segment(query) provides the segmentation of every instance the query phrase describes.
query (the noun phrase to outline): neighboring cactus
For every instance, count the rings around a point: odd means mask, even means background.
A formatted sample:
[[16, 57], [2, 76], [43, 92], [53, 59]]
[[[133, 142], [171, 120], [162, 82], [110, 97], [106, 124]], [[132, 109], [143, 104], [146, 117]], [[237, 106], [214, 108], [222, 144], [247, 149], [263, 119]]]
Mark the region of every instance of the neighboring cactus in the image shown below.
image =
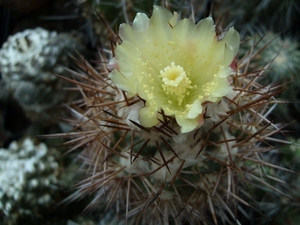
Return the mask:
[[[300, 90], [299, 88], [300, 84], [300, 80], [299, 76], [300, 72], [300, 54], [299, 45], [297, 41], [287, 37], [282, 37], [271, 32], [268, 32], [261, 37], [258, 35], [253, 35], [253, 37], [247, 37], [248, 41], [243, 46], [241, 51], [244, 52], [251, 51], [252, 63], [249, 65], [252, 70], [257, 69], [264, 70], [264, 75], [261, 77], [259, 82], [266, 85], [273, 83], [273, 84], [280, 83], [285, 90], [279, 97], [284, 101], [289, 101], [289, 104], [280, 104], [277, 108], [276, 112], [277, 116], [284, 116], [284, 122], [290, 122], [297, 119], [297, 114], [300, 109], [298, 101]], [[294, 126], [297, 129], [298, 124], [296, 122]]]
[[263, 69], [268, 64], [270, 64], [266, 70], [263, 82], [268, 83], [273, 83], [278, 82], [285, 83], [293, 81], [291, 85], [299, 86], [300, 78], [299, 79], [300, 67], [300, 54], [299, 45], [297, 41], [287, 37], [281, 38], [279, 34], [275, 34], [271, 32], [266, 32], [263, 36], [253, 35], [253, 37], [247, 37], [248, 41], [244, 44], [243, 49], [244, 52], [247, 51], [253, 47], [252, 54], [253, 56], [251, 65], [252, 69], [257, 68]]
[[[269, 179], [268, 183], [272, 186], [265, 186], [263, 191], [257, 189], [260, 189], [253, 184], [253, 190], [257, 195], [258, 199], [257, 204], [263, 214], [255, 216], [254, 223], [263, 225], [268, 223], [271, 219], [273, 225], [274, 224], [278, 225], [282, 224], [295, 225], [299, 223], [300, 217], [300, 194], [299, 190], [300, 184], [300, 179], [299, 174], [285, 171], [279, 171], [275, 168], [266, 168], [265, 172]], [[280, 166], [293, 171], [300, 171], [300, 149], [299, 140], [290, 139], [293, 144], [284, 146], [276, 149], [269, 153], [264, 155], [265, 159], [270, 163]], [[275, 180], [273, 178], [279, 179], [281, 181]]]
[[58, 188], [59, 165], [56, 158], [58, 153], [53, 149], [49, 149], [45, 144], [41, 143], [37, 144], [32, 138], [27, 138], [18, 142], [12, 142], [8, 149], [0, 149], [0, 216], [2, 224], [17, 224], [25, 218], [31, 218], [33, 222], [41, 216], [41, 212], [46, 209], [54, 203], [53, 196]]
[[298, 22], [300, 14], [299, 8], [300, 6], [300, 2], [297, 0], [271, 0], [255, 0], [251, 1], [237, 0], [215, 0], [215, 8], [219, 8], [218, 9], [216, 14], [226, 20], [226, 22], [234, 22], [238, 28], [243, 33], [255, 33], [263, 27], [278, 33], [281, 32], [287, 32], [295, 34], [300, 31], [299, 29]]
[[250, 207], [255, 198], [251, 194], [251, 184], [266, 185], [267, 175], [264, 169], [273, 168], [280, 170], [287, 170], [264, 161], [262, 154], [272, 149], [271, 143], [278, 141], [271, 135], [280, 132], [280, 127], [267, 119], [276, 101], [273, 96], [280, 92], [280, 87], [260, 85], [256, 80], [265, 72], [261, 70], [249, 70], [248, 63], [252, 61], [248, 54], [239, 60], [235, 59], [239, 44], [239, 35], [233, 28], [216, 36], [212, 18], [202, 19], [197, 25], [187, 19], [180, 20], [177, 13], [173, 14], [161, 7], [154, 7], [151, 19], [139, 12], [131, 25], [121, 25], [118, 43], [113, 50], [114, 58], [104, 50], [100, 60], [106, 64], [111, 58], [110, 65], [100, 64], [99, 72], [84, 60], [77, 60], [83, 74], [74, 71], [77, 81], [71, 81], [77, 84], [84, 97], [80, 105], [72, 110], [77, 119], [72, 122], [76, 131], [63, 135], [73, 139], [69, 143], [76, 143], [74, 148], [85, 146], [84, 152], [80, 156], [86, 168], [88, 177], [77, 185], [77, 190], [66, 201], [79, 199], [86, 195], [94, 194], [89, 208], [114, 212], [129, 224], [224, 224], [232, 222], [239, 224], [239, 210], [244, 213], [242, 204]]
[[[66, 85], [66, 83], [52, 74], [68, 74], [64, 71], [64, 67], [71, 67], [71, 60], [67, 53], [75, 53], [75, 50], [82, 51], [83, 47], [80, 42], [80, 39], [68, 34], [59, 34], [56, 32], [50, 32], [41, 28], [29, 29], [15, 34], [9, 37], [0, 50], [0, 68], [2, 76], [3, 88], [1, 91], [13, 96], [23, 108], [29, 118], [35, 121], [46, 123], [53, 120], [54, 115], [57, 115], [57, 109], [52, 109], [65, 101], [70, 100], [69, 94], [62, 90]], [[0, 96], [5, 96], [1, 93]]]

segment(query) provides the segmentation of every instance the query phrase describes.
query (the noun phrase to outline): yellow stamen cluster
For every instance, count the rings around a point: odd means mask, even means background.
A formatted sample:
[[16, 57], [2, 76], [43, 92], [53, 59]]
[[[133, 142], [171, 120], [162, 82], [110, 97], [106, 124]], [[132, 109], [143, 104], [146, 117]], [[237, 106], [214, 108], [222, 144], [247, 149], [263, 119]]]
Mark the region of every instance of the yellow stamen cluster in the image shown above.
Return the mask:
[[[173, 61], [170, 66], [165, 67], [164, 69], [160, 71], [160, 73], [162, 80], [162, 87], [166, 94], [170, 96], [175, 96], [178, 102], [178, 106], [182, 105], [183, 100], [186, 95], [190, 95], [188, 90], [192, 87], [190, 79], [188, 78], [186, 73], [182, 67], [178, 65], [176, 66]], [[171, 104], [173, 104], [172, 100], [167, 101]]]

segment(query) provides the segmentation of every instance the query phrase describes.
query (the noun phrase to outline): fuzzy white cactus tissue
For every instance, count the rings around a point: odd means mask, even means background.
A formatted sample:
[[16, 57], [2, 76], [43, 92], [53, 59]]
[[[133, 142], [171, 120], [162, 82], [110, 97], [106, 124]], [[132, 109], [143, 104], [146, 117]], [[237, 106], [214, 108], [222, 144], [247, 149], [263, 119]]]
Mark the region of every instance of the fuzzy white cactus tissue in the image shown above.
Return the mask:
[[36, 207], [43, 207], [49, 205], [51, 202], [51, 194], [55, 189], [57, 182], [58, 170], [59, 166], [53, 154], [53, 149], [49, 149], [44, 143], [35, 144], [33, 139], [27, 138], [22, 141], [11, 143], [8, 149], [0, 149], [0, 214], [4, 214], [8, 218], [12, 220], [16, 219], [17, 215], [25, 215], [32, 214]]
[[76, 51], [80, 52], [83, 50], [82, 39], [77, 36], [65, 33], [58, 33], [54, 31], [50, 31], [40, 28], [28, 29], [10, 36], [3, 45], [0, 51], [0, 69], [5, 86], [0, 92], [6, 92], [11, 94], [20, 104], [24, 108], [26, 112], [31, 112], [40, 113], [62, 102], [68, 96], [62, 90], [66, 83], [62, 79], [58, 79], [54, 74], [67, 75], [63, 67], [70, 67], [72, 62], [71, 58], [69, 57], [68, 53], [72, 54]]

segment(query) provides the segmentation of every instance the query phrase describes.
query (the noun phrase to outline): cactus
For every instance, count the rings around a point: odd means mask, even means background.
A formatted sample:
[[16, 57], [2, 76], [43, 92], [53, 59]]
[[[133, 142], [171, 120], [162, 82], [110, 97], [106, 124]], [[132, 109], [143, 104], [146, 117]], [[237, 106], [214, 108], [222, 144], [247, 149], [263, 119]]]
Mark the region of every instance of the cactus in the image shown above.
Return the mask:
[[[281, 37], [278, 33], [277, 35], [271, 32], [267, 32], [262, 36], [255, 35], [247, 38], [248, 40], [242, 48], [240, 52], [246, 52], [252, 49], [252, 63], [249, 65], [253, 71], [256, 68], [265, 70], [263, 75], [260, 79], [259, 83], [266, 85], [271, 83], [275, 84], [280, 82], [285, 91], [278, 96], [284, 101], [290, 104], [280, 104], [273, 113], [284, 117], [283, 122], [290, 122], [297, 119], [297, 115], [300, 109], [297, 100], [299, 96], [299, 79], [298, 75], [300, 71], [300, 66], [299, 62], [300, 56], [299, 45], [297, 41], [287, 37]], [[292, 128], [298, 130], [298, 123], [293, 123]]]
[[0, 216], [2, 224], [17, 224], [24, 219], [31, 218], [33, 221], [41, 217], [41, 213], [49, 207], [55, 202], [53, 198], [58, 188], [59, 165], [57, 161], [57, 151], [54, 149], [50, 149], [43, 143], [38, 144], [31, 138], [27, 138], [18, 142], [12, 142], [8, 149], [0, 149], [0, 180], [1, 184], [0, 191]]
[[[83, 52], [84, 48], [79, 37], [70, 34], [53, 32], [40, 28], [28, 29], [10, 36], [3, 45], [0, 51], [0, 70], [2, 75], [0, 96], [7, 96], [16, 99], [27, 115], [32, 121], [45, 124], [53, 122], [55, 116], [58, 116], [58, 110], [52, 108], [56, 107], [64, 101], [70, 100], [75, 97], [69, 93], [67, 94], [61, 90], [67, 84], [62, 80], [57, 78], [53, 74], [67, 75], [64, 67], [70, 67], [72, 62], [68, 56], [68, 53]], [[8, 101], [8, 99], [3, 100]]]
[[300, 14], [299, 7], [300, 6], [299, 1], [295, 0], [284, 0], [286, 1], [276, 0], [271, 1], [269, 0], [260, 0], [248, 1], [238, 0], [230, 1], [224, 0], [226, 1], [215, 1], [217, 10], [216, 9], [216, 14], [222, 16], [225, 20], [230, 22], [234, 21], [242, 33], [256, 33], [263, 27], [267, 28], [267, 29], [277, 33], [283, 32], [287, 32], [295, 34], [299, 31], [299, 27], [297, 22]]
[[[300, 185], [299, 174], [283, 171], [279, 171], [274, 168], [267, 168], [265, 171], [267, 176], [281, 179], [280, 183], [270, 179], [271, 186], [265, 186], [264, 191], [258, 190], [257, 186], [252, 189], [257, 193], [258, 201], [258, 207], [262, 209], [264, 216], [258, 215], [254, 221], [257, 224], [267, 224], [271, 219], [273, 224], [298, 224], [299, 218], [299, 208], [300, 204], [299, 185]], [[299, 141], [289, 137], [289, 141], [294, 144], [282, 146], [281, 148], [276, 148], [272, 151], [264, 155], [266, 161], [275, 165], [279, 165], [287, 169], [295, 171], [299, 171], [300, 165], [300, 154]]]
[[72, 73], [76, 80], [68, 80], [77, 85], [83, 96], [82, 101], [71, 109], [76, 119], [69, 121], [74, 127], [74, 131], [62, 135], [72, 139], [69, 143], [74, 144], [73, 149], [84, 147], [80, 157], [83, 161], [83, 167], [87, 169], [87, 178], [77, 185], [77, 190], [65, 201], [73, 201], [92, 194], [93, 198], [87, 209], [102, 211], [113, 213], [128, 224], [224, 224], [234, 222], [238, 224], [240, 215], [245, 212], [244, 206], [255, 208], [255, 199], [252, 195], [252, 185], [259, 184], [262, 188], [267, 185], [270, 178], [264, 171], [268, 168], [285, 171], [289, 170], [264, 161], [263, 154], [272, 150], [272, 144], [277, 142], [288, 143], [282, 140], [277, 140], [273, 135], [281, 132], [280, 126], [268, 120], [268, 116], [272, 111], [276, 102], [275, 95], [281, 92], [281, 86], [261, 85], [258, 81], [264, 70], [250, 70], [251, 54], [247, 53], [239, 59], [235, 58], [239, 44], [239, 34], [232, 28], [216, 35], [212, 18], [205, 18], [195, 25], [191, 20], [179, 18], [178, 14], [156, 6], [150, 19], [143, 13], [137, 13], [132, 25], [121, 25], [119, 35], [114, 34], [116, 44], [111, 51], [104, 48], [100, 55], [101, 63], [95, 68], [82, 58], [77, 60], [80, 72]]

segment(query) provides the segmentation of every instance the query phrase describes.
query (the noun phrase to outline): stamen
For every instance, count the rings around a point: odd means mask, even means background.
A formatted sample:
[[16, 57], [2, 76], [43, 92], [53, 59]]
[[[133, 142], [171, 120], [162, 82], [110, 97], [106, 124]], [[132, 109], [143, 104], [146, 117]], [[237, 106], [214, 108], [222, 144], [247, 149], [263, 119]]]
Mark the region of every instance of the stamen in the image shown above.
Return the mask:
[[160, 71], [160, 76], [162, 79], [162, 85], [163, 89], [167, 94], [171, 94], [176, 96], [178, 100], [178, 105], [181, 105], [185, 95], [189, 93], [188, 91], [192, 86], [191, 87], [191, 82], [186, 73], [183, 67], [176, 65], [173, 61], [170, 66], [165, 67], [164, 69]]

